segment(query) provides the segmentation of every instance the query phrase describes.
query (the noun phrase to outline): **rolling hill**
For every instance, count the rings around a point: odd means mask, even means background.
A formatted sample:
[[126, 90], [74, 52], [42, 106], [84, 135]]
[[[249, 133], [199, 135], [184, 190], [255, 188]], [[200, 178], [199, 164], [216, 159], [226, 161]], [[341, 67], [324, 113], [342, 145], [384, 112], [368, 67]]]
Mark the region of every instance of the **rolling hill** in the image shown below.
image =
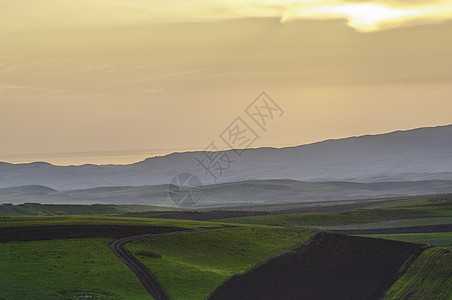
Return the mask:
[[[452, 181], [443, 181], [439, 180], [425, 181], [391, 182], [364, 183], [342, 182], [303, 182], [292, 180], [251, 180], [203, 186], [203, 195], [197, 206], [204, 206], [213, 208], [228, 204], [238, 204], [242, 206], [249, 204], [276, 204], [346, 200], [383, 198], [452, 193]], [[20, 187], [0, 189], [0, 203], [10, 203], [14, 204], [29, 203], [64, 204], [115, 204], [119, 205], [134, 204], [171, 207], [175, 205], [168, 196], [169, 185], [156, 185], [158, 186], [100, 187], [96, 188], [64, 191], [57, 191], [43, 187], [36, 187], [24, 186], [22, 192]]]
[[422, 128], [405, 131], [399, 131], [386, 134], [346, 138], [287, 148], [266, 148], [248, 149], [239, 157], [233, 149], [225, 152], [233, 161], [216, 182], [198, 164], [196, 158], [203, 158], [203, 152], [193, 152], [175, 153], [164, 156], [153, 157], [137, 163], [128, 165], [103, 165], [57, 166], [42, 162], [23, 164], [0, 163], [0, 188], [30, 185], [40, 185], [59, 190], [87, 189], [103, 186], [130, 186], [163, 185], [170, 183], [172, 178], [183, 171], [196, 174], [204, 184], [231, 182], [247, 180], [278, 179], [289, 179], [301, 181], [338, 181], [371, 182], [442, 180], [452, 180], [452, 125], [439, 127]]

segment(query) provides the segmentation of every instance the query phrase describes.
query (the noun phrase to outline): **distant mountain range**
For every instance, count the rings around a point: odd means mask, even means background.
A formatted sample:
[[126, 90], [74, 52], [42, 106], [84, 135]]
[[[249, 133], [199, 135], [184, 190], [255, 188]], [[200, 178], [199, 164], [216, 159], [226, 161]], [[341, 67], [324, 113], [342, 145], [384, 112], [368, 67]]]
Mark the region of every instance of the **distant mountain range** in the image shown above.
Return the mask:
[[[424, 128], [378, 135], [370, 135], [325, 141], [317, 143], [287, 148], [266, 148], [248, 149], [239, 157], [233, 149], [223, 152], [233, 161], [221, 176], [215, 168], [212, 169], [218, 180], [214, 182], [212, 177], [198, 164], [197, 158], [206, 161], [207, 157], [201, 152], [174, 153], [169, 155], [149, 158], [141, 162], [128, 165], [103, 165], [57, 166], [42, 162], [23, 164], [0, 163], [0, 188], [33, 185], [39, 185], [60, 191], [100, 187], [166, 185], [170, 183], [173, 177], [180, 173], [185, 172], [196, 174], [204, 184], [235, 182], [247, 180], [280, 179], [288, 179], [302, 181], [340, 181], [370, 183], [377, 182], [396, 182], [442, 180], [452, 180], [452, 125], [447, 126]], [[221, 162], [223, 167], [227, 167], [224, 158]]]
[[[452, 181], [442, 181], [438, 180], [424, 181], [365, 183], [339, 182], [303, 182], [291, 180], [252, 180], [204, 186], [202, 195], [195, 207], [209, 207], [214, 209], [235, 204], [240, 207], [252, 204], [277, 204], [366, 199], [370, 199], [437, 194], [443, 194], [452, 193]], [[0, 203], [20, 204], [25, 203], [68, 204], [111, 204], [122, 205], [135, 204], [157, 206], [176, 207], [168, 195], [169, 185], [158, 185], [156, 186], [124, 187], [103, 187], [87, 189], [64, 191], [58, 191], [42, 186], [26, 186], [0, 189]]]

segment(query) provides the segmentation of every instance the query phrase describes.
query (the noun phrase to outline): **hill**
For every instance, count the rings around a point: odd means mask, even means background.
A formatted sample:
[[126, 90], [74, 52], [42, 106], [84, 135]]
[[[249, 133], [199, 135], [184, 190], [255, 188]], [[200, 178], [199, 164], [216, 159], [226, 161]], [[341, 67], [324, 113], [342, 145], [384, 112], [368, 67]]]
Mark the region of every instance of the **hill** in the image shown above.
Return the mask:
[[286, 254], [272, 259], [263, 265], [243, 275], [233, 276], [216, 290], [208, 299], [380, 299], [412, 261], [426, 248], [421, 245], [383, 240], [344, 236], [321, 233], [308, 245], [304, 245]]
[[[452, 181], [433, 180], [429, 181], [389, 182], [367, 183], [341, 182], [303, 182], [292, 180], [251, 180], [238, 182], [207, 185], [203, 187], [203, 195], [196, 207], [219, 208], [225, 205], [232, 204], [241, 206], [249, 204], [275, 204], [345, 200], [382, 198], [436, 194], [452, 193]], [[88, 189], [61, 191], [56, 191], [43, 187], [31, 189], [27, 186], [23, 187], [0, 189], [0, 203], [10, 203], [15, 204], [30, 203], [63, 204], [134, 204], [171, 207], [175, 205], [168, 196], [169, 185], [159, 185], [155, 186], [103, 187]]]
[[384, 299], [450, 299], [452, 294], [452, 271], [450, 266], [452, 265], [452, 255], [451, 248], [433, 248], [425, 251], [419, 257], [410, 267], [403, 277], [400, 278], [390, 289], [386, 294]]
[[22, 186], [7, 188], [0, 189], [0, 197], [9, 197], [14, 196], [12, 197], [18, 196], [18, 197], [26, 195], [46, 195], [57, 191], [48, 187], [37, 185], [28, 185], [26, 186]]
[[[439, 127], [422, 128], [405, 131], [399, 131], [386, 134], [346, 138], [287, 148], [266, 148], [248, 149], [239, 157], [233, 149], [225, 152], [234, 162], [218, 178], [217, 183], [262, 179], [291, 179], [301, 181], [339, 181], [372, 182], [436, 180], [452, 180], [452, 125]], [[84, 189], [102, 186], [135, 186], [168, 184], [174, 176], [182, 172], [197, 174], [205, 184], [214, 183], [210, 175], [206, 175], [205, 170], [199, 167], [195, 157], [202, 158], [203, 152], [184, 152], [155, 157], [131, 165], [103, 165], [57, 166], [41, 162], [26, 164], [16, 164], [0, 163], [0, 188], [29, 185], [41, 185], [60, 190]]]

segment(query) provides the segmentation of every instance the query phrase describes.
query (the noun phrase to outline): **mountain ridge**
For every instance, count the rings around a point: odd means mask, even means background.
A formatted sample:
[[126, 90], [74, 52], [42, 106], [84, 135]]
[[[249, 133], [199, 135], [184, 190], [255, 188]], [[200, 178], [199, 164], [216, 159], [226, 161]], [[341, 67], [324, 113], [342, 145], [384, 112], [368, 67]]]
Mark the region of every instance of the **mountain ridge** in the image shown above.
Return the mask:
[[[226, 154], [233, 158], [234, 162], [218, 178], [218, 183], [241, 181], [245, 180], [290, 179], [301, 181], [349, 181], [362, 182], [440, 180], [452, 180], [452, 125], [425, 127], [408, 130], [400, 130], [383, 134], [358, 136], [339, 139], [331, 139], [310, 144], [280, 148], [266, 147], [247, 149], [240, 157], [232, 150], [224, 150]], [[195, 158], [203, 155], [204, 151], [192, 151], [190, 152], [175, 152], [167, 155], [151, 157], [136, 163], [125, 165], [103, 165], [57, 166], [43, 162], [23, 164], [0, 164], [0, 188], [28, 185], [41, 185], [60, 190], [83, 189], [102, 186], [134, 186], [168, 184], [174, 176], [183, 172], [192, 173], [198, 176], [204, 184], [216, 183], [197, 163]]]
[[[452, 127], [452, 123], [447, 125], [429, 126], [403, 130], [396, 130], [384, 133], [370, 134], [358, 135], [340, 138], [332, 138], [310, 143], [291, 146], [279, 147], [265, 146], [253, 148], [247, 148], [247, 150], [263, 150], [267, 149], [271, 150], [292, 149], [307, 146], [311, 146], [324, 143], [331, 142], [349, 140], [360, 138], [383, 136], [391, 135], [401, 133], [419, 131], [426, 129], [431, 129], [448, 127]], [[30, 165], [34, 164], [47, 165], [58, 167], [67, 167], [96, 166], [123, 166], [134, 165], [142, 163], [149, 160], [168, 157], [169, 156], [180, 154], [188, 154], [199, 153], [204, 152], [201, 150], [194, 151], [179, 151], [168, 153], [168, 154], [152, 156], [144, 159], [144, 160], [128, 164], [92, 164], [92, 163], [77, 165], [56, 165], [48, 162], [42, 161], [37, 161], [26, 163], [11, 163], [0, 161], [0, 165]], [[234, 150], [243, 150], [240, 147]]]

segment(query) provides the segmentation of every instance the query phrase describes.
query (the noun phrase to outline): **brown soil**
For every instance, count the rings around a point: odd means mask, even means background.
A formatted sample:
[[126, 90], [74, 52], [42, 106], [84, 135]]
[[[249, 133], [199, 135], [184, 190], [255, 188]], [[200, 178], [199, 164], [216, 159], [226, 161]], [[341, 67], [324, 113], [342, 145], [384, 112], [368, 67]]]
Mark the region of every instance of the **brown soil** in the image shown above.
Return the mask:
[[41, 240], [62, 239], [89, 238], [99, 238], [103, 237], [118, 238], [137, 235], [165, 233], [175, 231], [184, 230], [176, 227], [152, 226], [115, 225], [50, 225], [48, 226], [36, 226], [22, 227], [0, 228], [0, 242], [21, 241]]
[[379, 299], [384, 293], [406, 269], [410, 264], [426, 247], [422, 245], [369, 238], [345, 236], [336, 234], [319, 233], [309, 245], [302, 246], [291, 252], [270, 260], [265, 264], [243, 275], [233, 277], [224, 283], [211, 295], [209, 299], [336, 299]]
[[398, 234], [421, 233], [429, 233], [448, 232], [452, 232], [452, 224], [440, 224], [438, 225], [431, 225], [419, 226], [403, 227], [387, 228], [365, 229], [336, 230], [330, 230], [330, 232], [334, 233], [350, 235], [355, 235], [378, 234]]

